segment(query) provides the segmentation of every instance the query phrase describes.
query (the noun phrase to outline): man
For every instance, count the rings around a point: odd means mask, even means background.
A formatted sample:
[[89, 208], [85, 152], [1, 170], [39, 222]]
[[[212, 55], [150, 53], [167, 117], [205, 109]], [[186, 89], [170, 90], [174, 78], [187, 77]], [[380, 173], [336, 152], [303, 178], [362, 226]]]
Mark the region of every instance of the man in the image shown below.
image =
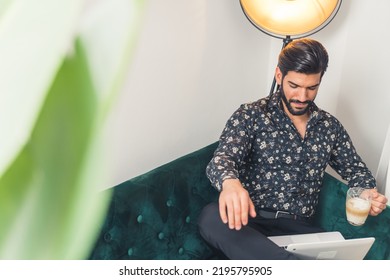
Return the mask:
[[207, 168], [207, 174], [212, 184], [220, 191], [219, 202], [206, 206], [199, 219], [199, 226], [201, 234], [212, 246], [221, 251], [230, 259], [297, 259], [294, 255], [279, 247], [267, 239], [267, 236], [276, 235], [318, 232], [324, 230], [311, 224], [311, 218], [315, 211], [325, 170], [328, 164], [345, 179], [350, 187], [359, 186], [371, 189], [373, 198], [370, 215], [378, 215], [386, 206], [387, 199], [375, 189], [376, 182], [371, 173], [355, 150], [348, 134], [336, 118], [316, 106], [314, 101], [328, 64], [328, 55], [321, 43], [311, 39], [300, 39], [292, 42], [281, 51], [275, 73], [276, 82], [280, 87], [278, 91], [255, 102], [242, 105], [228, 121], [221, 135], [219, 145]]

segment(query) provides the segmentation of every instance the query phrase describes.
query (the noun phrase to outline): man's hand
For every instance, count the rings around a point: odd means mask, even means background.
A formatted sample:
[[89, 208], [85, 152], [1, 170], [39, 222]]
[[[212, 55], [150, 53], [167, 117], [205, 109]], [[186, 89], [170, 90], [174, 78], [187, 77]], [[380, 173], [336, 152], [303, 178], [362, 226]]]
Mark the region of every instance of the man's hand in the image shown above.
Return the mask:
[[369, 214], [372, 216], [376, 216], [381, 213], [384, 209], [386, 209], [387, 198], [383, 195], [379, 193], [376, 189], [371, 189], [371, 197], [372, 195], [371, 208]]
[[221, 218], [224, 223], [228, 223], [230, 229], [234, 229], [239, 230], [248, 223], [248, 213], [253, 219], [256, 215], [255, 207], [253, 203], [249, 196], [248, 192], [244, 188], [238, 179], [226, 179], [223, 183], [221, 192], [219, 198], [219, 210]]

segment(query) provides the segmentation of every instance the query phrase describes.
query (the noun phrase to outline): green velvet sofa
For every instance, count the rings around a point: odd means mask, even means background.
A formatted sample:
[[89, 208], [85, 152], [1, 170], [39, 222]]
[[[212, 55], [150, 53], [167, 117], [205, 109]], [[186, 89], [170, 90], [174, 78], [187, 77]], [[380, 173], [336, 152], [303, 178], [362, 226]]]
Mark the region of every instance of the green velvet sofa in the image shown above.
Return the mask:
[[[206, 244], [198, 233], [197, 220], [201, 210], [207, 203], [218, 200], [218, 193], [210, 184], [205, 174], [205, 169], [212, 156], [218, 144], [215, 143], [182, 157], [114, 187], [112, 199], [105, 221], [89, 259], [162, 259], [166, 260], [199, 259], [217, 259], [221, 257]], [[373, 236], [377, 239], [365, 259], [390, 259], [390, 210], [386, 209], [382, 214], [376, 217], [369, 217], [364, 226], [356, 227], [349, 225], [345, 217], [345, 198], [347, 186], [327, 173], [324, 178], [319, 207], [315, 218], [316, 222], [328, 231], [340, 231], [346, 239], [360, 237]]]

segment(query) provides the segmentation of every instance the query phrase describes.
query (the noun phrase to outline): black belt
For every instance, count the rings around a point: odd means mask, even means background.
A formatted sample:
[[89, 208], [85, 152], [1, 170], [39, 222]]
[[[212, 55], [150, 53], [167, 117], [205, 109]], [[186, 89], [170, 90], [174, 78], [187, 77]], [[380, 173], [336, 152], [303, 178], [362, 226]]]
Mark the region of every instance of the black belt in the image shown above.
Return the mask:
[[257, 213], [262, 217], [268, 219], [272, 219], [285, 218], [295, 220], [308, 221], [309, 219], [308, 217], [304, 217], [299, 215], [293, 214], [283, 211], [275, 211], [265, 210], [261, 210]]

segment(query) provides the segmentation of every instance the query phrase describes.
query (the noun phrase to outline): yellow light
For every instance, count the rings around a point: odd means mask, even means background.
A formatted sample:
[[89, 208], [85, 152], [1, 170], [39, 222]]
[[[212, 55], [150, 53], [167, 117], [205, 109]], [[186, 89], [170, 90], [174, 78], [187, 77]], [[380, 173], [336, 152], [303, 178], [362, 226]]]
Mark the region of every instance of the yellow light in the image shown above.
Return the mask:
[[294, 38], [304, 37], [312, 34], [320, 30], [330, 22], [336, 14], [341, 4], [342, 0], [239, 0], [244, 12], [250, 21], [258, 28], [264, 32], [274, 37], [283, 38], [287, 36]]

